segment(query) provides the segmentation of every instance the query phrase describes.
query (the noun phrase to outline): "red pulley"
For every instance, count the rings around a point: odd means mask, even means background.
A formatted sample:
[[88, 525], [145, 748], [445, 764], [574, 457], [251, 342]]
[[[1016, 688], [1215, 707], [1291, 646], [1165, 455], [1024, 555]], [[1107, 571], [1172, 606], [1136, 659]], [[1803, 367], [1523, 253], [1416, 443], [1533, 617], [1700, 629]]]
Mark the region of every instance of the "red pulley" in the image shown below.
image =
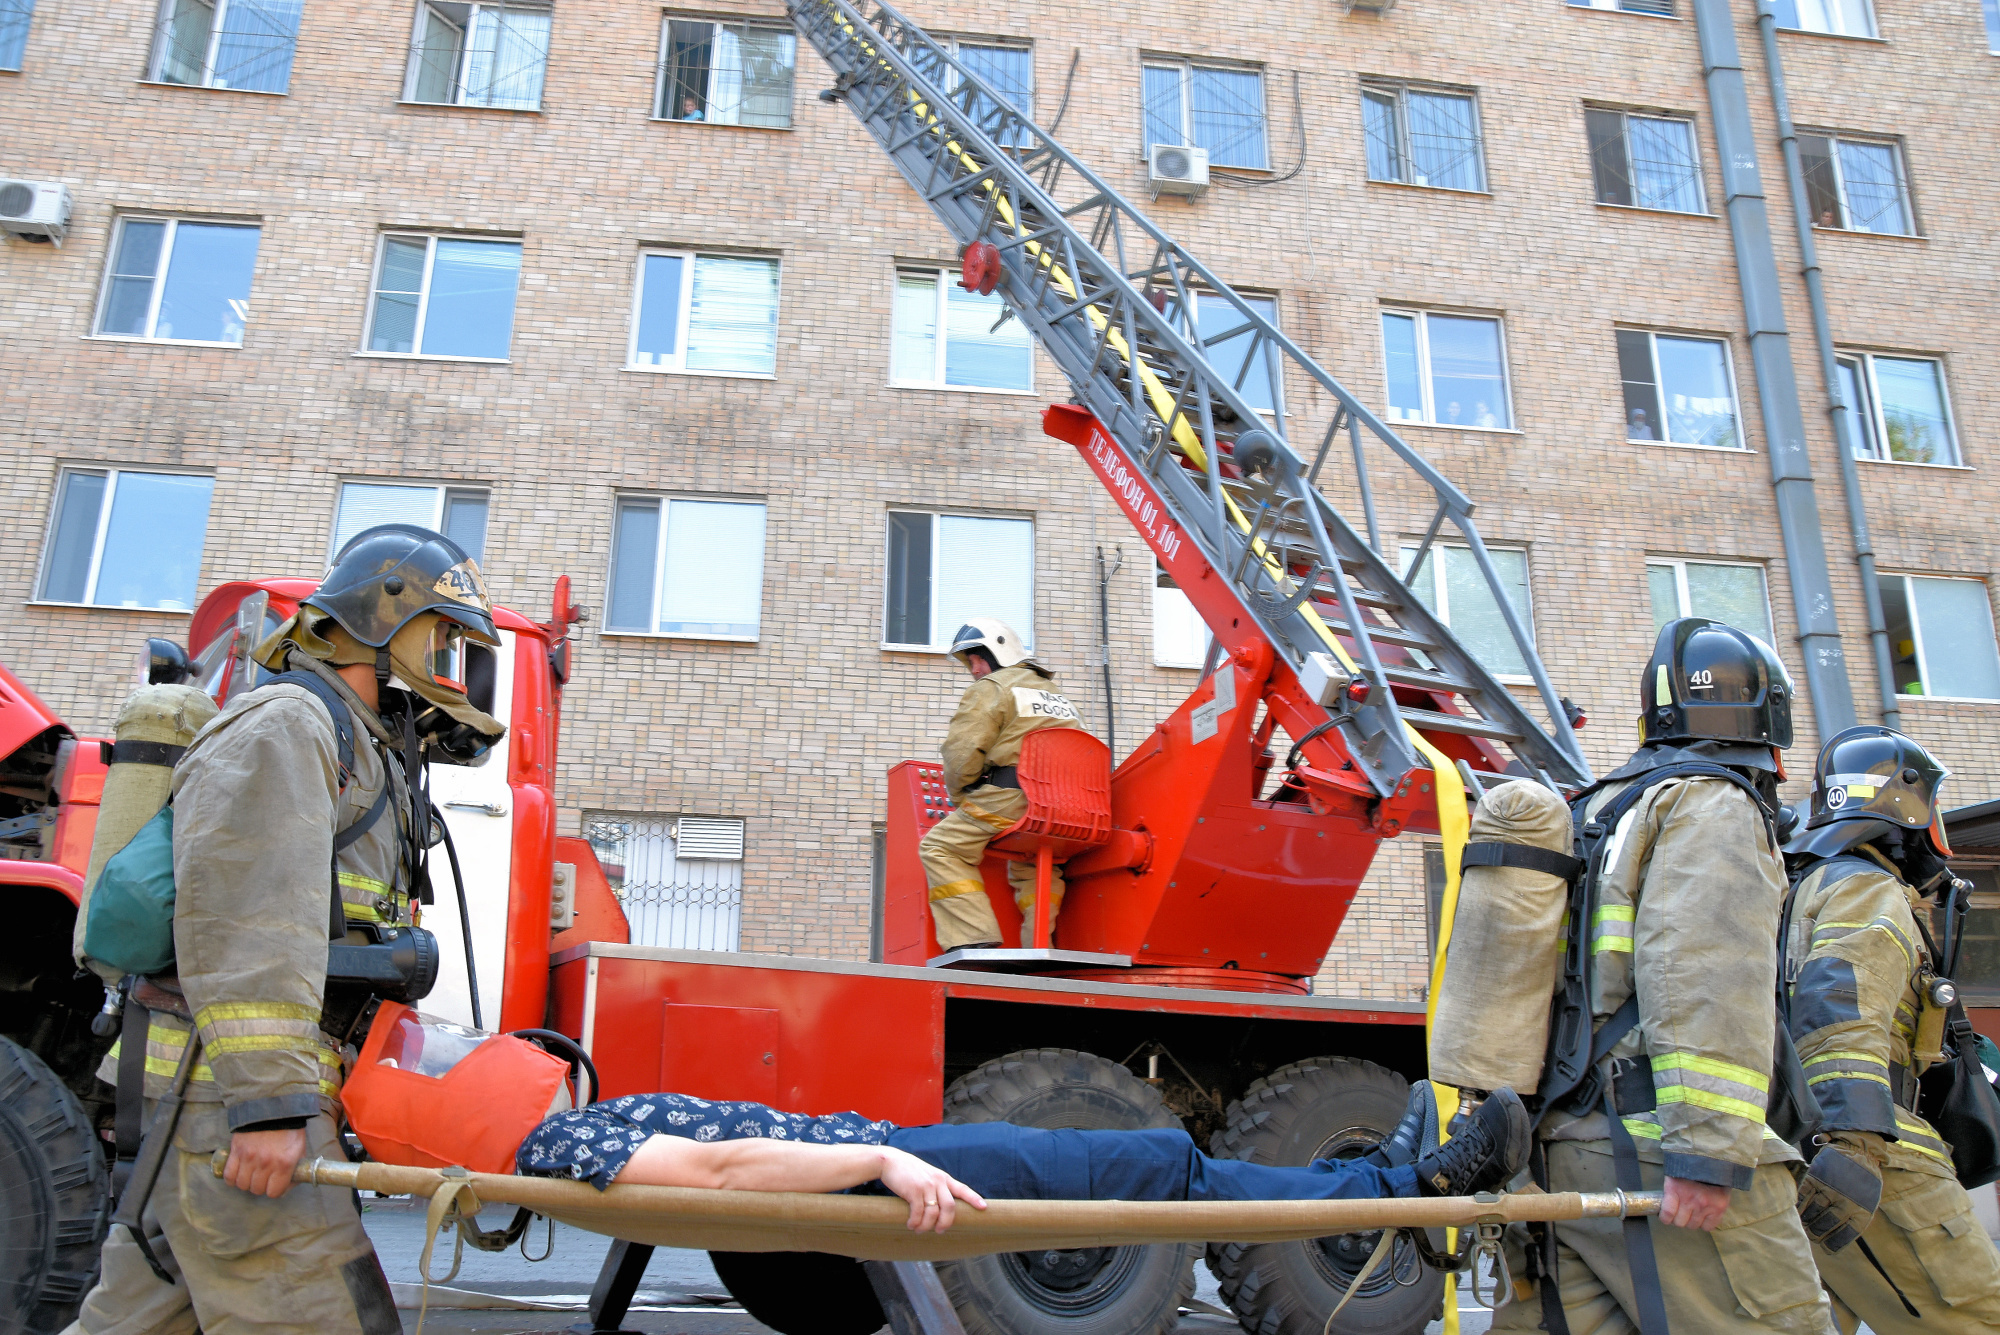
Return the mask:
[[969, 291], [982, 295], [990, 295], [998, 285], [1001, 270], [1000, 257], [997, 247], [987, 241], [974, 241], [966, 246], [962, 254], [962, 273], [960, 286]]

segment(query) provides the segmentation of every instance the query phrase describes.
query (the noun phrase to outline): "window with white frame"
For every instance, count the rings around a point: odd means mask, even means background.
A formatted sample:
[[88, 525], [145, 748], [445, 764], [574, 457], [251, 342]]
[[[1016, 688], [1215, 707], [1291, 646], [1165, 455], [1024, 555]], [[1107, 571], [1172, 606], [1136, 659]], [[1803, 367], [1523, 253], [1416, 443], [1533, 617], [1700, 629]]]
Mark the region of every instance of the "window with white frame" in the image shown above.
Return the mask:
[[1881, 573], [1878, 580], [1888, 637], [1891, 643], [1895, 689], [1899, 694], [1970, 700], [2000, 701], [2000, 646], [1996, 646], [1989, 588], [1982, 580]]
[[[1278, 413], [1282, 404], [1282, 360], [1277, 347], [1266, 339], [1258, 348], [1255, 365], [1251, 365], [1252, 348], [1260, 342], [1249, 322], [1233, 304], [1215, 292], [1195, 292], [1194, 296], [1195, 322], [1191, 329], [1179, 317], [1179, 302], [1170, 296], [1164, 312], [1205, 354], [1218, 376], [1226, 380], [1251, 407], [1262, 413]], [[1277, 320], [1277, 303], [1274, 297], [1238, 293], [1247, 306], [1275, 326]]]
[[1771, 620], [1763, 567], [1757, 564], [1657, 558], [1646, 563], [1654, 633], [1678, 617], [1699, 616], [1730, 624], [1772, 645]]
[[1141, 70], [1146, 153], [1156, 144], [1200, 147], [1207, 153], [1211, 166], [1262, 169], [1269, 167], [1262, 70], [1147, 57]]
[[1901, 463], [1957, 465], [1960, 461], [1941, 361], [1931, 358], [1858, 352], [1841, 354], [1836, 358], [1842, 387], [1856, 424], [1859, 457]]
[[373, 353], [466, 359], [505, 360], [509, 354], [522, 247], [520, 242], [431, 235], [393, 233], [382, 236], [364, 348]]
[[1512, 423], [1501, 321], [1497, 318], [1449, 314], [1419, 310], [1383, 310], [1382, 321], [1390, 419], [1399, 421], [1487, 429], [1509, 429]]
[[122, 470], [117, 468], [68, 468], [59, 475], [37, 593], [39, 601], [115, 607], [189, 611], [193, 610], [214, 482], [209, 475]]
[[656, 496], [624, 495], [617, 499], [605, 629], [610, 632], [718, 640], [754, 641], [759, 636], [767, 511], [763, 502]]
[[1616, 331], [1616, 346], [1623, 392], [1626, 440], [1655, 441], [1733, 449], [1741, 448], [1727, 341], [1622, 329]]
[[23, 61], [34, 8], [34, 0], [0, 0], [0, 70], [18, 71]]
[[115, 228], [94, 331], [96, 336], [240, 346], [248, 316], [251, 284], [261, 231], [255, 224], [228, 224], [169, 218], [120, 217]]
[[981, 295], [964, 289], [955, 270], [899, 270], [892, 324], [892, 384], [909, 387], [987, 389], [1029, 391], [1033, 389], [1033, 339], [1023, 324], [1009, 314], [999, 295]]
[[541, 104], [552, 23], [552, 6], [532, 0], [506, 0], [502, 3], [459, 3], [454, 0], [422, 0], [417, 7], [403, 98], [409, 102], [538, 111]]
[[438, 531], [454, 541], [476, 561], [483, 561], [489, 502], [485, 489], [401, 482], [355, 481], [342, 483], [329, 553], [334, 556], [357, 534], [379, 524], [408, 523]]
[[157, 82], [281, 94], [287, 91], [303, 9], [303, 0], [161, 0], [149, 77]]
[[791, 127], [797, 38], [788, 25], [668, 17], [664, 21], [654, 112], [655, 119], [780, 129]]
[[1691, 119], [1593, 107], [1585, 110], [1597, 203], [1691, 213], [1706, 213], [1705, 193], [1693, 125]]
[[1796, 136], [1810, 211], [1815, 227], [1893, 235], [1911, 235], [1915, 232], [1902, 151], [1895, 141], [1858, 139], [1803, 131]]
[[975, 617], [997, 618], [1017, 630], [1031, 651], [1034, 643], [1034, 529], [1030, 520], [931, 512], [888, 511], [883, 648], [945, 652], [957, 630]]
[[1875, 37], [1877, 33], [1869, 0], [1774, 0], [1773, 8], [1779, 28], [1802, 31], [1860, 37]]
[[1989, 49], [1993, 54], [2000, 54], [2000, 0], [1982, 0], [1982, 8]]
[[[1033, 118], [1034, 70], [1032, 49], [1024, 45], [1006, 45], [959, 39], [946, 39], [945, 44], [963, 66], [995, 92], [1003, 103], [1026, 119]], [[983, 95], [973, 97], [972, 114], [977, 118], [996, 110], [984, 103]], [[1026, 147], [1025, 135], [1003, 136], [1002, 147]]]
[[1213, 635], [1186, 594], [1154, 556], [1152, 560], [1152, 630], [1153, 660], [1156, 666], [1199, 669], [1204, 666]]
[[1571, 6], [1604, 10], [1647, 14], [1658, 16], [1670, 16], [1674, 13], [1673, 0], [1567, 0]]
[[739, 944], [744, 852], [744, 822], [737, 818], [621, 814], [589, 812], [582, 821], [585, 834], [630, 925], [630, 944], [680, 949], [736, 950]]
[[[1406, 582], [1426, 608], [1440, 619], [1464, 648], [1490, 672], [1502, 677], [1530, 675], [1527, 661], [1507, 625], [1501, 607], [1469, 547], [1436, 543], [1416, 568], [1410, 569], [1420, 549], [1415, 543], [1402, 545], [1401, 556]], [[1533, 631], [1526, 551], [1489, 546], [1488, 554], [1505, 590], [1508, 602], [1532, 641]]]
[[779, 273], [779, 262], [773, 258], [646, 250], [639, 258], [627, 367], [636, 370], [770, 377], [775, 371]]
[[1471, 92], [1368, 79], [1363, 85], [1364, 129], [1368, 179], [1463, 191], [1486, 190], [1478, 103]]

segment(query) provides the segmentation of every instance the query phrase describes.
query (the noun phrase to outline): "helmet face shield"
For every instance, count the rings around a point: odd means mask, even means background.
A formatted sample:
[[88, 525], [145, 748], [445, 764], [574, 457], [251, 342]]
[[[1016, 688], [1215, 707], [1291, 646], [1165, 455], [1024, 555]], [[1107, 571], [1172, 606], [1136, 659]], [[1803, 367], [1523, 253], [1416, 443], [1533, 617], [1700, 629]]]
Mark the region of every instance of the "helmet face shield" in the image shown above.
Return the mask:
[[438, 685], [462, 695], [467, 693], [467, 657], [465, 647], [465, 628], [441, 617], [432, 626], [425, 654], [431, 680]]

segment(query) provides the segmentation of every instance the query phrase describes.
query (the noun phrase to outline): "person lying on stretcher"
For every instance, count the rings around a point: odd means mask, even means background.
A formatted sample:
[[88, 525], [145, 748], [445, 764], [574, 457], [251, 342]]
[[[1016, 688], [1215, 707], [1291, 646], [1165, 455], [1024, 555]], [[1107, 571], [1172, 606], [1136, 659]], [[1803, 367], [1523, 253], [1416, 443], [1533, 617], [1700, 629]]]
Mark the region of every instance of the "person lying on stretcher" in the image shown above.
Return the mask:
[[1471, 1194], [1498, 1188], [1523, 1168], [1530, 1148], [1530, 1119], [1515, 1092], [1502, 1088], [1484, 1100], [1460, 1134], [1427, 1156], [1415, 1154], [1428, 1091], [1419, 1085], [1394, 1136], [1363, 1159], [1317, 1161], [1306, 1167], [1280, 1167], [1208, 1157], [1183, 1130], [1044, 1130], [991, 1122], [904, 1127], [847, 1113], [816, 1116], [780, 1111], [758, 1103], [713, 1101], [676, 1093], [630, 1095], [552, 1115], [528, 1135], [515, 1156], [520, 1173], [586, 1181], [601, 1190], [618, 1183], [751, 1191], [837, 1192], [855, 1188], [883, 1190], [908, 1202], [910, 1230], [946, 1232], [962, 1203], [983, 1210], [987, 1199], [1170, 1201], [1323, 1200]]

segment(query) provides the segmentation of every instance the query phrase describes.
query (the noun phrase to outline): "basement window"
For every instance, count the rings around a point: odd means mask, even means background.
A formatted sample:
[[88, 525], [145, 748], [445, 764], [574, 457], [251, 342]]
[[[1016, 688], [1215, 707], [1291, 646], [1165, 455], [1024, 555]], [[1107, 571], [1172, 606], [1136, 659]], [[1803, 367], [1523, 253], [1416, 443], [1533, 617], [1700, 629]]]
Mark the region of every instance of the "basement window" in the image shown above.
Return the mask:
[[1774, 643], [1763, 566], [1750, 563], [1705, 561], [1657, 558], [1646, 563], [1654, 633], [1678, 617], [1699, 616], [1723, 622], [1754, 635], [1768, 645]]
[[399, 482], [355, 482], [342, 483], [329, 554], [331, 560], [355, 535], [374, 526], [391, 523], [407, 523], [440, 532], [458, 544], [474, 561], [483, 561], [489, 503], [488, 493], [482, 489]]
[[29, 34], [31, 18], [34, 8], [34, 0], [0, 0], [0, 70], [18, 71], [21, 67]]
[[742, 819], [591, 812], [584, 817], [583, 830], [630, 925], [631, 945], [683, 949], [733, 951], [739, 948], [745, 827]]
[[1913, 216], [1900, 146], [1892, 141], [1845, 138], [1801, 131], [1798, 143], [1809, 208], [1816, 228], [1894, 235], [1914, 235]]
[[1586, 108], [1586, 122], [1597, 202], [1601, 204], [1700, 214], [1706, 212], [1704, 189], [1692, 121], [1685, 118], [1642, 114], [1611, 109]]
[[656, 119], [725, 125], [783, 129], [791, 127], [797, 37], [790, 27], [669, 18], [664, 22], [654, 113]]
[[535, 111], [541, 106], [553, 12], [547, 3], [455, 3], [450, 0], [426, 0], [417, 9], [403, 97], [408, 102]]
[[1032, 652], [1034, 641], [1034, 527], [1030, 520], [915, 511], [891, 510], [888, 514], [883, 649], [945, 653], [960, 627], [975, 618], [995, 618], [1013, 627]]
[[1893, 662], [1895, 688], [1899, 694], [1961, 700], [2000, 701], [2000, 648], [1996, 643], [1989, 588], [1982, 580], [1882, 573], [1878, 582]]
[[759, 637], [766, 534], [766, 507], [762, 502], [626, 495], [617, 500], [605, 627], [608, 632], [725, 641], [754, 641]]
[[193, 610], [214, 482], [209, 475], [81, 468], [64, 470], [58, 480], [38, 586], [37, 601], [186, 612]]
[[157, 21], [153, 56], [148, 78], [156, 82], [280, 94], [287, 92], [303, 8], [303, 0], [162, 0]]

